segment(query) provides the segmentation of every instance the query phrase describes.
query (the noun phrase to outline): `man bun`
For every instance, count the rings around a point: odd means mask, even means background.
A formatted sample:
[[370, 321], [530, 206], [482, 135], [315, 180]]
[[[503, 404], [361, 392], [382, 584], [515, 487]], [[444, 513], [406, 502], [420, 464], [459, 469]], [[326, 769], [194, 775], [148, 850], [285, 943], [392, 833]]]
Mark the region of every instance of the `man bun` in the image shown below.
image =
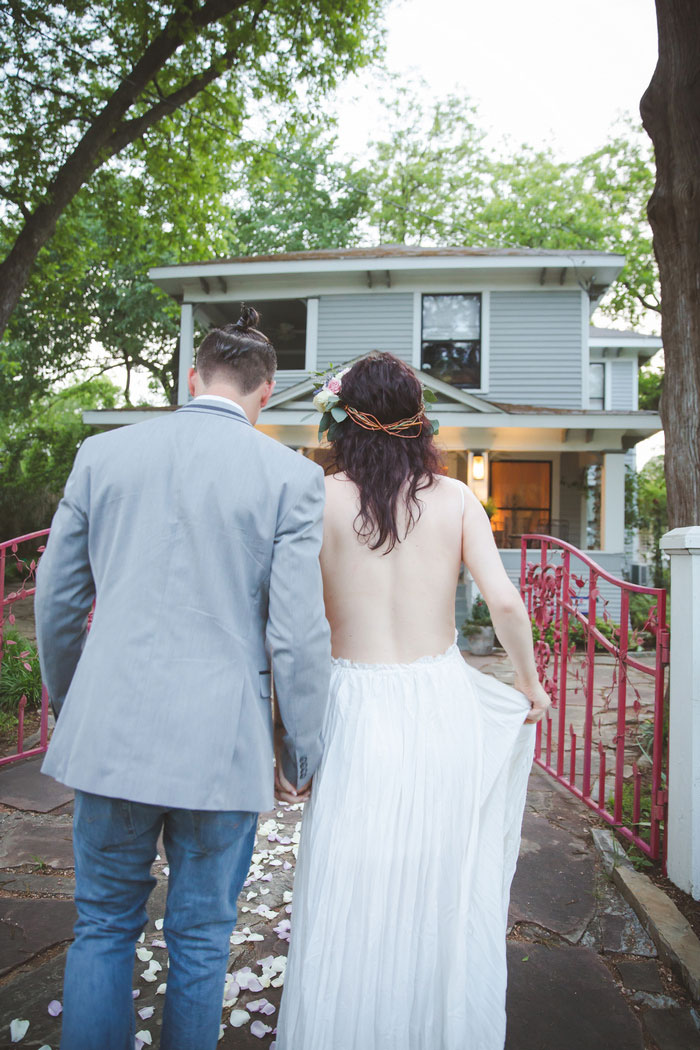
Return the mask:
[[260, 316], [253, 307], [242, 304], [241, 309], [241, 314], [238, 320], [233, 327], [240, 331], [259, 330]]

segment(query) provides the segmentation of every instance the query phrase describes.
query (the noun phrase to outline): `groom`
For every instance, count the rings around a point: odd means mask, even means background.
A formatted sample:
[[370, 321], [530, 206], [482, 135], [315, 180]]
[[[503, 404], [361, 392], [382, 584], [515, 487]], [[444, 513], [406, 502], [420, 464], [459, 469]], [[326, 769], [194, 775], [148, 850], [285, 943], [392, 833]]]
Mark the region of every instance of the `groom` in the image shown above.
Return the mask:
[[[62, 1050], [123, 1050], [134, 1045], [132, 978], [135, 943], [146, 921], [146, 902], [155, 880], [150, 871], [162, 833], [170, 871], [164, 929], [170, 960], [160, 1043], [163, 1050], [213, 1050], [217, 1043], [230, 934], [236, 920], [236, 901], [250, 865], [258, 812], [273, 807], [271, 669], [285, 736], [278, 779], [287, 792], [303, 789], [320, 761], [322, 720], [328, 689], [330, 654], [318, 559], [322, 535], [323, 481], [321, 468], [253, 428], [271, 394], [277, 357], [271, 344], [257, 328], [256, 312], [246, 309], [239, 322], [205, 336], [189, 379], [193, 401], [170, 416], [90, 437], [79, 450], [38, 571], [36, 617], [42, 671], [58, 721], [42, 770], [75, 789], [74, 836], [78, 922], [66, 961]], [[85, 624], [95, 598], [95, 610], [89, 634]]]

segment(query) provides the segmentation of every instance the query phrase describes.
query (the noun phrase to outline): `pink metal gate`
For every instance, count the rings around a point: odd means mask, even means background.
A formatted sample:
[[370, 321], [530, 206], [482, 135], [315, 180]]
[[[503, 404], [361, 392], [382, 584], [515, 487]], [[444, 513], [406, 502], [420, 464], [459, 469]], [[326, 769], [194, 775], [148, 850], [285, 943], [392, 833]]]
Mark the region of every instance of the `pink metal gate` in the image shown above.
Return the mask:
[[[664, 833], [667, 803], [667, 748], [664, 744], [665, 669], [669, 658], [669, 634], [666, 623], [666, 590], [633, 585], [609, 574], [577, 548], [550, 536], [535, 534], [522, 537], [520, 590], [534, 626], [536, 660], [540, 679], [553, 702], [550, 716], [538, 724], [534, 760], [650, 858], [659, 859], [665, 852]], [[630, 625], [630, 600], [634, 594], [644, 596], [649, 608], [644, 622], [636, 628]], [[527, 547], [537, 543], [538, 553]]]
[[[26, 690], [21, 696], [17, 707], [16, 746], [10, 749], [10, 753], [0, 757], [0, 766], [45, 752], [48, 745], [48, 694], [39, 677], [38, 659], [34, 645], [33, 606], [36, 566], [50, 530], [46, 529], [0, 543], [0, 676], [1, 696], [6, 697], [10, 687], [8, 683], [11, 678], [17, 690], [22, 689], [22, 678], [26, 678]], [[27, 710], [39, 709], [38, 742], [25, 745], [25, 719]]]

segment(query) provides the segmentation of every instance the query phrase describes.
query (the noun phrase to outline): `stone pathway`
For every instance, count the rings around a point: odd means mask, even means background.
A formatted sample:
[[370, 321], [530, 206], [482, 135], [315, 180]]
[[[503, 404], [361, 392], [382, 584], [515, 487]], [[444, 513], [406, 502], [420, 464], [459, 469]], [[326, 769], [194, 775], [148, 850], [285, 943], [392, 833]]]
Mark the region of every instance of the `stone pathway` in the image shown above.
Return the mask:
[[[513, 884], [508, 951], [509, 965], [507, 1050], [700, 1050], [699, 1018], [688, 995], [658, 958], [654, 947], [633, 912], [605, 874], [591, 838], [595, 817], [537, 768], [531, 776], [519, 867]], [[11, 1047], [10, 1024], [15, 1018], [30, 1021], [20, 1047], [59, 1047], [60, 1017], [51, 1016], [48, 1005], [62, 1000], [62, 974], [74, 916], [69, 793], [38, 773], [39, 759], [0, 772], [0, 1047]], [[239, 924], [232, 939], [229, 981], [220, 1047], [235, 1050], [272, 1045], [285, 963], [295, 847], [301, 815], [297, 807], [283, 807], [261, 817], [251, 876], [239, 902]], [[133, 983], [138, 1030], [145, 1045], [157, 1046], [167, 968], [167, 951], [160, 928], [167, 890], [167, 860], [163, 855], [153, 867], [158, 881], [149, 905], [149, 922], [135, 960]]]

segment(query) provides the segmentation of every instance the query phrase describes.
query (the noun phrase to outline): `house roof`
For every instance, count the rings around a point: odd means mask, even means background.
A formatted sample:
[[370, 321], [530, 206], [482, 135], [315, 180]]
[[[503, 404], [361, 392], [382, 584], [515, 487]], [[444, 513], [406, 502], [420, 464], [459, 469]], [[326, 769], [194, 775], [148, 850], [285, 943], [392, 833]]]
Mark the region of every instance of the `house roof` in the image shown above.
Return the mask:
[[595, 258], [611, 258], [611, 253], [592, 250], [568, 250], [534, 249], [522, 247], [509, 247], [505, 248], [448, 246], [444, 247], [399, 245], [384, 245], [331, 249], [322, 249], [219, 258], [193, 263], [185, 263], [168, 266], [169, 271], [194, 265], [216, 265], [236, 263], [292, 262], [320, 260], [336, 261], [350, 259], [382, 259], [456, 257], [488, 257], [505, 258], [509, 257], [565, 259], [572, 257]]
[[492, 287], [507, 285], [586, 289], [593, 298], [602, 293], [618, 275], [625, 261], [622, 255], [591, 250], [566, 251], [522, 248], [438, 247], [380, 245], [376, 246], [292, 252], [218, 259], [151, 268], [148, 275], [159, 287], [178, 300], [197, 304], [218, 303], [244, 298], [280, 298], [375, 290], [421, 288], [433, 282], [453, 281]]

